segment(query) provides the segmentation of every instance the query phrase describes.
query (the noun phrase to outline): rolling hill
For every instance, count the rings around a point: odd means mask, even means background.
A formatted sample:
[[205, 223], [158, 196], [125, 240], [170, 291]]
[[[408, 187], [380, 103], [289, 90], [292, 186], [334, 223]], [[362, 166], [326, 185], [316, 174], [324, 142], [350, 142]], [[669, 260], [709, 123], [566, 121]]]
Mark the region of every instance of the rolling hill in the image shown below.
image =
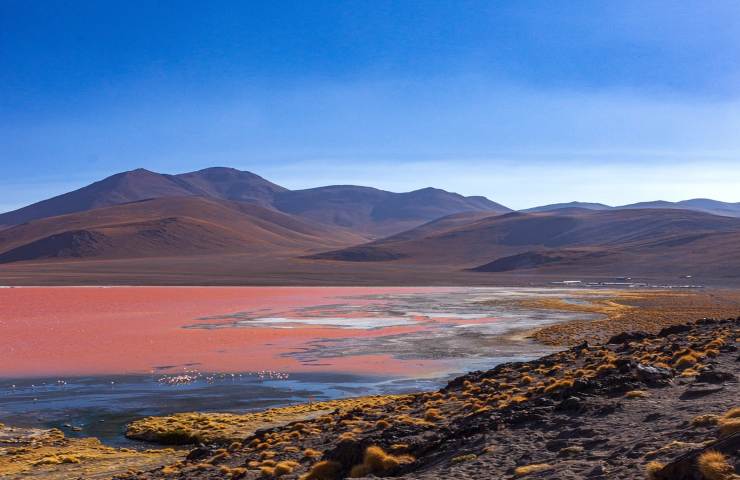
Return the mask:
[[686, 210], [660, 209], [604, 210], [565, 209], [542, 213], [515, 213], [493, 216], [449, 217], [437, 220], [399, 235], [353, 247], [311, 255], [312, 259], [339, 261], [390, 262], [408, 264], [453, 265], [482, 272], [540, 271], [577, 272], [680, 272], [690, 270], [733, 272], [740, 268], [740, 245], [731, 243], [740, 237], [740, 219]]
[[74, 191], [45, 200], [11, 212], [0, 214], [0, 227], [6, 227], [44, 218], [85, 211], [147, 199], [196, 196], [215, 199], [252, 203], [317, 222], [351, 229], [359, 233], [379, 237], [397, 233], [440, 217], [459, 212], [476, 211], [507, 212], [511, 210], [483, 197], [468, 197], [438, 189], [428, 188], [406, 193], [397, 193], [361, 186], [331, 186], [292, 191], [271, 182], [253, 173], [224, 167], [215, 167], [194, 172], [172, 175], [162, 174], [141, 169], [120, 173]]
[[37, 220], [0, 231], [0, 263], [57, 259], [78, 259], [168, 257], [233, 253], [296, 255], [333, 246], [348, 245], [362, 241], [363, 237], [338, 228], [308, 223], [292, 216], [253, 204], [190, 196], [161, 198], [134, 202]]
[[740, 203], [731, 203], [708, 199], [692, 199], [677, 202], [661, 201], [642, 202], [618, 206], [611, 206], [599, 203], [580, 202], [576, 201], [567, 203], [561, 203], [545, 205], [522, 210], [521, 211], [527, 213], [543, 212], [566, 209], [567, 208], [576, 208], [592, 210], [625, 209], [666, 209], [689, 210], [703, 212], [721, 216], [740, 217]]
[[483, 197], [468, 197], [438, 189], [428, 188], [405, 193], [395, 193], [367, 187], [347, 186], [332, 186], [310, 189], [284, 192], [276, 196], [275, 207], [280, 210], [327, 224], [331, 224], [349, 228], [355, 231], [376, 236], [385, 236], [401, 232], [432, 220], [452, 214], [463, 212], [482, 212], [505, 213], [511, 210]]

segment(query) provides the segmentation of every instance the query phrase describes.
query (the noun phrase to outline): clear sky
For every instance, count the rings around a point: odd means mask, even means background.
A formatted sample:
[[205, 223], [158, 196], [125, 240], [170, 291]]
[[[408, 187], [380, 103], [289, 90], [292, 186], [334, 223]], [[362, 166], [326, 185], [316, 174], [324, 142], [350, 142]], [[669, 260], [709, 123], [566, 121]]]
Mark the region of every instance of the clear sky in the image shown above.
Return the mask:
[[514, 208], [574, 200], [619, 204], [655, 199], [676, 200], [698, 197], [740, 202], [740, 2], [734, 0], [504, 1], [428, 0], [304, 1], [53, 1], [1, 0], [0, 15], [0, 210], [6, 210], [75, 188], [116, 172], [141, 167], [172, 174], [217, 165], [250, 170], [292, 189], [333, 184], [365, 184], [400, 192], [432, 185], [465, 194], [480, 194]]

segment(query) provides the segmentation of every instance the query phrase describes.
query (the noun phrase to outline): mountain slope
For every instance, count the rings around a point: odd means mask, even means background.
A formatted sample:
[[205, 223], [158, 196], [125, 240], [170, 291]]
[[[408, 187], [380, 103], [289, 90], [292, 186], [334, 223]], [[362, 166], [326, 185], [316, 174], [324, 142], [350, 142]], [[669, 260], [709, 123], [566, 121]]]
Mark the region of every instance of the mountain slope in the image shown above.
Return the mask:
[[161, 174], [142, 169], [117, 174], [77, 190], [0, 215], [0, 228], [16, 225], [34, 220], [148, 199], [192, 196], [253, 203], [303, 217], [312, 221], [347, 228], [377, 237], [397, 233], [449, 214], [470, 211], [506, 212], [508, 209], [483, 197], [468, 197], [438, 189], [428, 188], [406, 193], [395, 193], [368, 187], [352, 186], [332, 186], [292, 191], [271, 182], [253, 173], [224, 167], [215, 167], [198, 171], [174, 175]]
[[0, 263], [57, 258], [110, 258], [171, 257], [232, 252], [268, 254], [278, 252], [294, 255], [334, 246], [356, 243], [363, 238], [340, 229], [310, 224], [294, 217], [252, 204], [193, 197], [172, 197], [135, 202], [38, 220], [0, 231]]
[[272, 183], [253, 173], [225, 167], [214, 167], [192, 172], [175, 175], [177, 179], [183, 181], [199, 193], [199, 195], [227, 200], [242, 201], [257, 203], [264, 206], [270, 206], [276, 194], [282, 192], [288, 192], [286, 188]]
[[724, 202], [708, 199], [693, 199], [676, 202], [659, 201], [649, 202], [644, 202], [626, 205], [614, 208], [625, 209], [664, 208], [665, 209], [685, 209], [703, 212], [718, 215], [736, 217], [740, 217], [740, 203], [732, 203]]
[[[690, 259], [692, 267], [701, 267], [703, 260], [725, 270], [740, 267], [740, 247], [732, 246], [732, 240], [740, 237], [740, 219], [684, 210], [638, 209], [634, 210], [576, 211], [558, 211], [550, 213], [513, 213], [495, 216], [441, 219], [405, 233], [365, 244], [313, 255], [315, 259], [347, 261], [394, 261], [409, 264], [455, 265], [464, 268], [478, 267], [485, 271], [507, 271], [530, 268], [564, 266], [576, 268], [588, 264], [608, 271], [611, 265], [657, 271], [672, 265], [681, 269]], [[724, 253], [724, 265], [717, 257]]]
[[350, 228], [355, 231], [378, 236], [385, 236], [394, 234], [447, 215], [463, 212], [485, 211], [495, 213], [502, 213], [511, 211], [505, 207], [482, 197], [468, 197], [438, 189], [428, 188], [405, 193], [394, 193], [373, 188], [344, 185], [285, 192], [276, 195], [275, 207], [284, 212], [302, 216], [320, 222]]
[[152, 198], [192, 195], [198, 194], [197, 190], [190, 185], [177, 179], [173, 176], [160, 174], [143, 169], [138, 169], [111, 176], [82, 188], [9, 212], [0, 215], [0, 225], [14, 225], [37, 219], [94, 209], [101, 207], [119, 204]]
[[613, 207], [604, 204], [598, 203], [583, 202], [573, 201], [574, 202], [550, 204], [531, 208], [522, 210], [520, 211], [527, 213], [544, 212], [564, 209], [577, 208], [593, 210], [605, 210], [613, 208]]

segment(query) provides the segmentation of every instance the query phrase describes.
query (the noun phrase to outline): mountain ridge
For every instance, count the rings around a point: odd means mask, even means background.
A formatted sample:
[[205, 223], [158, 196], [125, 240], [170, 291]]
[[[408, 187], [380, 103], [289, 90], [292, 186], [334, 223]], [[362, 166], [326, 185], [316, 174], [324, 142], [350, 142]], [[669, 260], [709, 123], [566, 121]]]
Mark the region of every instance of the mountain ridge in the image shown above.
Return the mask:
[[0, 215], [0, 225], [6, 227], [34, 220], [148, 199], [193, 196], [252, 203], [327, 224], [348, 228], [378, 237], [400, 232], [439, 217], [459, 212], [485, 210], [504, 212], [511, 210], [480, 196], [467, 197], [431, 187], [409, 192], [395, 193], [375, 188], [351, 185], [338, 185], [299, 190], [291, 190], [271, 182], [256, 174], [227, 167], [212, 167], [196, 171], [171, 175], [154, 172], [141, 168], [115, 174], [81, 188]]

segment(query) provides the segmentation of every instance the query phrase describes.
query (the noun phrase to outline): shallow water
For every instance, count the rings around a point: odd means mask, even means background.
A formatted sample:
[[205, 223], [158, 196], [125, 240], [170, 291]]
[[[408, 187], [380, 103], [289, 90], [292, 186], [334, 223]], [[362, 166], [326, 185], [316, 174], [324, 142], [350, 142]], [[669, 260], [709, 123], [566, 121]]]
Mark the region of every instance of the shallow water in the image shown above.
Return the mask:
[[550, 353], [552, 349], [511, 334], [555, 322], [588, 317], [582, 314], [516, 308], [508, 305], [486, 306], [482, 301], [552, 296], [578, 302], [578, 292], [564, 289], [486, 288], [167, 288], [121, 287], [117, 288], [25, 288], [0, 290], [0, 326], [5, 333], [0, 342], [1, 357], [14, 359], [0, 366], [0, 422], [17, 425], [63, 427], [69, 435], [96, 436], [110, 443], [125, 442], [121, 434], [126, 423], [134, 418], [184, 411], [244, 411], [299, 402], [380, 393], [397, 393], [438, 388], [455, 375], [477, 369], [486, 369], [506, 361], [524, 361]]

